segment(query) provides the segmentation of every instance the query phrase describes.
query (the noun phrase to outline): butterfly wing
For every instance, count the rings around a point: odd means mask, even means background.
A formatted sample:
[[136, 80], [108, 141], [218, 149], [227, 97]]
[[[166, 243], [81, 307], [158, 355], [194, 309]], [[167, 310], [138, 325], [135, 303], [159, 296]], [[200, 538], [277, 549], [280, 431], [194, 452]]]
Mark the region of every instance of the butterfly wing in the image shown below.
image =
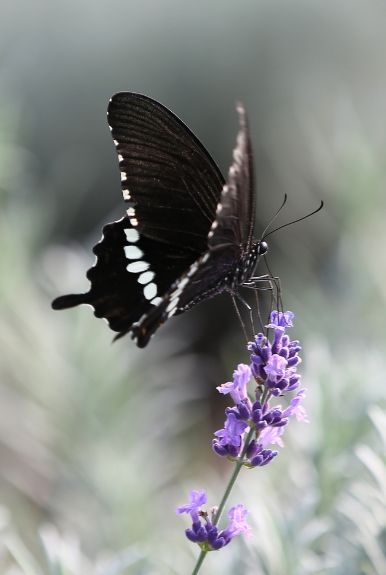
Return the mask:
[[87, 277], [91, 283], [90, 290], [86, 293], [66, 295], [55, 299], [52, 304], [53, 309], [59, 310], [85, 304], [93, 306], [95, 317], [107, 319], [111, 329], [118, 332], [126, 331], [145, 314], [161, 301], [160, 295], [166, 292], [170, 286], [193, 262], [198, 257], [195, 253], [148, 238], [138, 233], [131, 223], [129, 217], [125, 216], [119, 221], [104, 225], [102, 240], [92, 248], [96, 258], [94, 266], [88, 270]]
[[201, 301], [210, 298], [227, 289], [231, 291], [244, 279], [244, 266], [255, 267], [252, 258], [257, 255], [251, 253], [255, 210], [253, 162], [250, 139], [245, 110], [242, 104], [238, 104], [240, 127], [233, 155], [233, 162], [229, 170], [227, 182], [222, 191], [215, 218], [208, 236], [208, 249], [171, 287], [163, 297], [161, 302], [130, 329], [133, 338], [139, 347], [145, 347], [156, 330], [171, 316], [185, 311]]
[[108, 121], [118, 154], [122, 188], [124, 201], [135, 204], [127, 210], [131, 221], [140, 233], [157, 240], [172, 244], [201, 253], [207, 249], [207, 236], [214, 218], [224, 180], [216, 164], [199, 140], [179, 118], [161, 104], [143, 95], [123, 91], [113, 96], [108, 107]]
[[217, 208], [216, 216], [209, 233], [208, 246], [212, 249], [223, 244], [233, 244], [241, 247], [241, 253], [248, 253], [251, 248], [253, 238], [255, 215], [255, 192], [253, 158], [249, 131], [245, 108], [241, 103], [237, 103], [237, 109], [239, 116], [239, 130], [235, 147], [233, 151], [233, 162], [229, 169], [227, 181], [221, 193], [221, 200]]
[[134, 323], [160, 303], [162, 297], [173, 284], [207, 248], [207, 238], [215, 213], [224, 180], [215, 163], [204, 147], [188, 128], [169, 110], [157, 102], [145, 96], [131, 93], [118, 93], [111, 99], [108, 109], [108, 120], [118, 154], [124, 200], [129, 203], [128, 215], [118, 221], [104, 226], [102, 240], [92, 249], [97, 257], [95, 265], [88, 271], [87, 276], [91, 283], [90, 292], [63, 296], [53, 300], [52, 309], [63, 309], [86, 303], [93, 307], [96, 317], [105, 318], [114, 331], [126, 333]]

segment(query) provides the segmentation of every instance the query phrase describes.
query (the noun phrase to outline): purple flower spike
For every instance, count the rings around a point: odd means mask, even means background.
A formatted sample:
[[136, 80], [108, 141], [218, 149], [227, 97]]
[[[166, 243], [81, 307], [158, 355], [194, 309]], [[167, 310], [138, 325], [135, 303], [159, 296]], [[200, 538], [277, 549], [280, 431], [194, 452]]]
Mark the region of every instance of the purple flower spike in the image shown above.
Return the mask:
[[[274, 329], [273, 342], [268, 340], [267, 336], [260, 333], [248, 345], [251, 355], [251, 367], [241, 364], [234, 373], [233, 380], [217, 388], [222, 394], [230, 392], [237, 406], [226, 408], [227, 419], [224, 429], [214, 433], [218, 437], [213, 442], [213, 449], [218, 455], [227, 456], [229, 460], [240, 458], [240, 453], [244, 452], [242, 463], [248, 467], [267, 465], [278, 453], [266, 448], [270, 444], [277, 444], [283, 448], [281, 436], [291, 416], [295, 415], [300, 422], [308, 422], [307, 415], [300, 403], [304, 396], [304, 390], [300, 391], [287, 409], [283, 410], [280, 405], [270, 408], [270, 399], [294, 390], [299, 386], [300, 376], [296, 372], [301, 359], [297, 356], [301, 348], [297, 340], [291, 341], [285, 330], [293, 326], [294, 315], [291, 311], [284, 312], [272, 311], [270, 318], [270, 323], [265, 327]], [[255, 395], [256, 400], [253, 404], [247, 396], [246, 385], [252, 372], [257, 384]], [[248, 438], [248, 443], [245, 447], [246, 434], [252, 430]]]
[[[192, 514], [197, 512], [197, 521], [193, 521], [192, 527], [185, 530], [186, 537], [192, 542], [198, 544], [204, 552], [218, 550], [225, 546], [238, 534], [244, 532], [251, 539], [250, 529], [245, 520], [247, 512], [241, 504], [235, 506], [229, 511], [228, 515], [231, 520], [226, 530], [219, 533], [217, 526], [213, 525], [208, 513], [204, 511], [198, 515], [199, 503], [206, 503], [206, 494], [204, 490], [200, 492], [192, 490], [189, 495], [190, 503], [178, 507], [176, 513], [182, 513], [186, 512]], [[204, 524], [201, 523], [200, 514], [204, 520]]]

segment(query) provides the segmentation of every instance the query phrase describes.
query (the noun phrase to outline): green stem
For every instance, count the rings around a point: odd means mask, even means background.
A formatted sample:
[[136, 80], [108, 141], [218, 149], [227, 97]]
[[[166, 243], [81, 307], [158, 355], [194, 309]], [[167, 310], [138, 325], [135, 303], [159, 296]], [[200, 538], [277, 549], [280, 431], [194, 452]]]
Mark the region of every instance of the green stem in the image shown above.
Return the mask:
[[[213, 523], [213, 525], [217, 525], [219, 522], [223, 511], [229, 496], [232, 490], [239, 473], [243, 464], [244, 458], [250, 442], [256, 429], [252, 428], [249, 432], [245, 440], [244, 447], [238, 459], [237, 460], [235, 468], [222, 499], [215, 516]], [[196, 565], [191, 575], [197, 575], [206, 556], [208, 552], [204, 551], [201, 551]]]
[[224, 509], [225, 505], [232, 490], [239, 473], [243, 465], [244, 458], [250, 442], [256, 429], [251, 428], [245, 440], [244, 447], [238, 459], [233, 473], [224, 494], [215, 516], [213, 523], [216, 526], [219, 522]]
[[207, 552], [205, 551], [201, 551], [196, 565], [192, 573], [192, 575], [196, 575], [198, 574], [202, 564], [207, 554]]
[[269, 391], [268, 387], [265, 387], [260, 401], [260, 402], [263, 406], [265, 402], [266, 402]]

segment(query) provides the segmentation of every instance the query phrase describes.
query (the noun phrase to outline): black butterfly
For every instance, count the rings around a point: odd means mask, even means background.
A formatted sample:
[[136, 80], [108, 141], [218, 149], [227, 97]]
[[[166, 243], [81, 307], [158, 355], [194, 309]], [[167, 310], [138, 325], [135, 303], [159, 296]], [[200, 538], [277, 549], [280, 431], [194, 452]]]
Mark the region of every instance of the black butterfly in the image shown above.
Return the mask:
[[86, 274], [92, 285], [87, 293], [67, 295], [55, 299], [52, 304], [53, 309], [69, 308], [81, 304], [92, 305], [96, 317], [106, 318], [111, 329], [119, 333], [117, 339], [130, 331], [138, 347], [145, 347], [153, 333], [172, 315], [182, 313], [201, 301], [214, 296], [225, 290], [233, 294], [239, 286], [250, 280], [259, 255], [267, 251], [267, 243], [253, 240], [255, 204], [253, 161], [245, 110], [241, 103], [237, 105], [240, 127], [226, 184], [214, 161], [201, 143], [183, 122], [163, 105], [144, 95], [126, 92], [113, 95], [108, 107], [108, 121], [118, 154], [123, 196], [129, 207], [123, 218], [104, 227], [101, 241], [93, 248], [96, 258], [95, 264]]

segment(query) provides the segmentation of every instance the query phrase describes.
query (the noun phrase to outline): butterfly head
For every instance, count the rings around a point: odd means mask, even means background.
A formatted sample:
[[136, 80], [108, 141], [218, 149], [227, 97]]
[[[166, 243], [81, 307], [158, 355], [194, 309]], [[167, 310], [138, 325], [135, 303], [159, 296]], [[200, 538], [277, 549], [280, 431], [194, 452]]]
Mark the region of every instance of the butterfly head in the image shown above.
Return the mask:
[[268, 250], [268, 243], [262, 240], [257, 243], [257, 254], [260, 255], [264, 255]]

